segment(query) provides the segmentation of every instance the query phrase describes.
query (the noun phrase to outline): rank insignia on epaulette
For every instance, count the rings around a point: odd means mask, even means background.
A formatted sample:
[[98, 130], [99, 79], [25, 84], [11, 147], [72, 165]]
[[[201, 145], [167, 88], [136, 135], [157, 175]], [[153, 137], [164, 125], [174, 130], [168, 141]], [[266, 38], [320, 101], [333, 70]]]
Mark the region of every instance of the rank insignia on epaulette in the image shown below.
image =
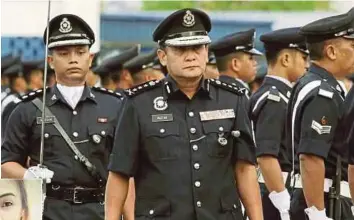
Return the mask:
[[152, 80], [154, 81], [150, 81], [143, 84], [137, 85], [136, 87], [124, 90], [124, 92], [128, 97], [132, 97], [150, 89], [154, 88], [158, 85], [161, 84], [162, 81], [158, 80]]
[[[21, 100], [23, 101], [30, 100], [34, 98], [43, 93], [43, 89], [37, 89], [39, 90], [35, 90], [28, 93], [20, 97]], [[46, 89], [50, 89], [51, 88], [47, 86]]]
[[221, 81], [217, 79], [208, 79], [208, 83], [209, 83], [218, 87], [222, 88], [226, 90], [234, 93], [240, 95], [245, 95], [245, 90], [246, 89], [235, 86], [232, 85]]
[[[92, 87], [94, 90], [102, 92], [108, 94], [115, 96], [121, 99], [123, 99], [123, 97], [120, 93], [116, 92], [115, 92], [112, 90], [107, 89], [102, 87]], [[90, 96], [91, 98], [95, 98], [94, 94], [91, 93]]]

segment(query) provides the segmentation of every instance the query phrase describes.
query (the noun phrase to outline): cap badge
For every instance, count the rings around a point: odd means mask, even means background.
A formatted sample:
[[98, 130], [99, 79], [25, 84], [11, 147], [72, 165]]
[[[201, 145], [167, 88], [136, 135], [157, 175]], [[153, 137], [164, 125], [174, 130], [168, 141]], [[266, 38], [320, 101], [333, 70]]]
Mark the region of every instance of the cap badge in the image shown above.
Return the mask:
[[167, 109], [168, 105], [167, 103], [161, 95], [160, 97], [156, 97], [153, 102], [154, 106], [155, 109], [159, 111], [162, 111]]
[[63, 18], [62, 22], [61, 20], [59, 31], [62, 33], [68, 33], [72, 31], [72, 27], [70, 22], [67, 18]]
[[183, 18], [183, 21], [182, 25], [186, 27], [191, 27], [195, 25], [195, 20], [194, 16], [189, 9], [188, 11], [187, 9], [186, 13]]

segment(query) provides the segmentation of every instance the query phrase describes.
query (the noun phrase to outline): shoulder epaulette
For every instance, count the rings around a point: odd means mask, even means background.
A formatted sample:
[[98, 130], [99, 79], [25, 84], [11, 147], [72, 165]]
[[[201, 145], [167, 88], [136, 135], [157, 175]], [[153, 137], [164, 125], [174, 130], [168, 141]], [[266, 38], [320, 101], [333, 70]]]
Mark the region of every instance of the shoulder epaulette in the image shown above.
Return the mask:
[[132, 88], [125, 90], [124, 91], [127, 97], [132, 97], [142, 93], [151, 89], [155, 88], [163, 83], [159, 80], [153, 80], [148, 82], [147, 82], [136, 86]]
[[93, 90], [96, 91], [106, 94], [108, 94], [116, 97], [122, 99], [124, 98], [123, 94], [119, 93], [120, 92], [116, 92], [112, 90], [111, 90], [101, 87], [92, 87]]
[[267, 99], [270, 100], [277, 102], [280, 102], [281, 98], [278, 90], [275, 86], [272, 86], [269, 90], [269, 95], [268, 93]]
[[324, 81], [322, 81], [319, 87], [318, 94], [319, 95], [327, 98], [332, 99], [334, 94], [330, 86]]
[[[32, 100], [37, 97], [43, 94], [44, 89], [42, 88], [40, 89], [34, 90], [24, 95], [19, 98], [21, 100], [19, 101], [18, 102], [18, 103], [22, 101], [23, 102]], [[46, 90], [50, 89], [50, 86], [49, 88], [47, 85]]]
[[229, 91], [238, 95], [245, 95], [246, 88], [243, 88], [229, 84], [225, 82], [221, 81], [217, 79], [208, 79], [208, 83], [215, 86], [223, 89]]

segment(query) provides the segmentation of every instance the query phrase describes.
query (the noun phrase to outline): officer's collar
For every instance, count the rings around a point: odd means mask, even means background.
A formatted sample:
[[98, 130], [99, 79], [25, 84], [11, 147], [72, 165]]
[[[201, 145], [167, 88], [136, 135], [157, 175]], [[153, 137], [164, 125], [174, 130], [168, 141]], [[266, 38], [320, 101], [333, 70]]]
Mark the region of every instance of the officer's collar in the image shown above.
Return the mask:
[[328, 83], [336, 90], [341, 93], [344, 92], [342, 88], [339, 84], [338, 82], [331, 73], [330, 73], [325, 69], [313, 63], [312, 63], [309, 69], [309, 72], [311, 72], [319, 76]]
[[[57, 87], [57, 84], [55, 84], [51, 89], [47, 99], [47, 105], [50, 106], [54, 104], [59, 100], [62, 102], [67, 104], [66, 100], [65, 99]], [[95, 96], [92, 92], [90, 88], [86, 83], [82, 95], [79, 101], [80, 102], [88, 100], [90, 100], [97, 104], [96, 99], [95, 101]]]
[[292, 84], [286, 79], [278, 76], [268, 75], [267, 75], [264, 80], [264, 83], [265, 85], [274, 86], [282, 93], [287, 96], [290, 97], [290, 92], [292, 88]]
[[[177, 96], [182, 94], [185, 95], [179, 88], [177, 85], [177, 82], [169, 75], [164, 79], [163, 94], [164, 98], [167, 99], [175, 97], [175, 95]], [[211, 90], [210, 89], [208, 81], [203, 78], [200, 81], [199, 87], [198, 87], [197, 91], [194, 96], [207, 97], [211, 99], [214, 97]]]

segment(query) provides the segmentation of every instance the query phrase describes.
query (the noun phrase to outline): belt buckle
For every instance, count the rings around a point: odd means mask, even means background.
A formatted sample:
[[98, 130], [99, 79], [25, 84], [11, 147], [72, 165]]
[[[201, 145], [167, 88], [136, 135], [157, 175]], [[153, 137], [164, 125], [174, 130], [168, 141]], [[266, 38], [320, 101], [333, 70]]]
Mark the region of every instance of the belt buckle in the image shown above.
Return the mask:
[[76, 204], [80, 204], [84, 203], [80, 200], [78, 200], [77, 195], [78, 191], [76, 190], [83, 189], [85, 188], [81, 187], [78, 186], [74, 188], [73, 203]]

